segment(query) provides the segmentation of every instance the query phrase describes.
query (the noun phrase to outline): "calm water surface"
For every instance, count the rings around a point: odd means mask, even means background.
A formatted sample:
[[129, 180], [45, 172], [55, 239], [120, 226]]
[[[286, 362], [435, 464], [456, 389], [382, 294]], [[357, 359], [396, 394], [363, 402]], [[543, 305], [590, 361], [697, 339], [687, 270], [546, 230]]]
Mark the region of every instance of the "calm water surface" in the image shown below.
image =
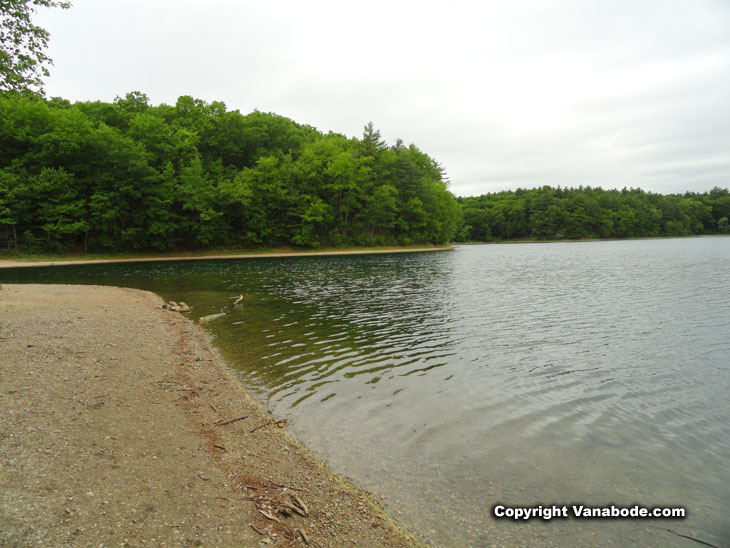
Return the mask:
[[[116, 284], [153, 290], [165, 298], [186, 301], [198, 316], [214, 313], [242, 292], [245, 307], [207, 325], [225, 356], [237, 368], [244, 383], [278, 416], [289, 418], [292, 431], [337, 470], [380, 495], [406, 526], [445, 546], [700, 546], [667, 530], [725, 547], [730, 541], [730, 237], [641, 241], [469, 246], [438, 253], [119, 264], [0, 270], [0, 281]], [[689, 516], [683, 520], [535, 520], [517, 523], [492, 518], [494, 504], [686, 506]]]

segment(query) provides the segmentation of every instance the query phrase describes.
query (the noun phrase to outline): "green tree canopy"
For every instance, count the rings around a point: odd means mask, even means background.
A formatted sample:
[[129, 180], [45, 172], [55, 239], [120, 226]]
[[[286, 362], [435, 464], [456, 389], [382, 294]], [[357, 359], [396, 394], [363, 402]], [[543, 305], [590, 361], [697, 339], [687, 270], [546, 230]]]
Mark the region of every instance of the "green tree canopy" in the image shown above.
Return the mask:
[[532, 238], [546, 239], [619, 238], [694, 235], [724, 232], [727, 224], [721, 220], [730, 210], [730, 197], [725, 189], [715, 188], [704, 194], [693, 193], [661, 195], [637, 189], [609, 190], [588, 187], [568, 188], [553, 188], [546, 186], [538, 189], [510, 191], [458, 199], [462, 206], [465, 225], [459, 237], [466, 240], [483, 241]]
[[0, 0], [0, 91], [29, 91], [42, 92], [43, 88], [42, 78], [49, 75], [48, 66], [53, 62], [45, 53], [50, 36], [48, 31], [32, 23], [32, 16], [38, 7], [58, 7], [66, 10], [71, 6], [70, 2], [51, 0]]
[[435, 161], [413, 145], [406, 147], [400, 142], [389, 148], [372, 124], [368, 124], [361, 140], [333, 133], [326, 134], [274, 113], [229, 111], [222, 102], [209, 102], [182, 95], [174, 105], [151, 105], [145, 93], [131, 92], [111, 103], [99, 102], [72, 103], [59, 98], [47, 100], [14, 94], [0, 95], [0, 246], [31, 251], [61, 251], [154, 250], [293, 245], [302, 247], [443, 243], [452, 239], [459, 226], [459, 207]]

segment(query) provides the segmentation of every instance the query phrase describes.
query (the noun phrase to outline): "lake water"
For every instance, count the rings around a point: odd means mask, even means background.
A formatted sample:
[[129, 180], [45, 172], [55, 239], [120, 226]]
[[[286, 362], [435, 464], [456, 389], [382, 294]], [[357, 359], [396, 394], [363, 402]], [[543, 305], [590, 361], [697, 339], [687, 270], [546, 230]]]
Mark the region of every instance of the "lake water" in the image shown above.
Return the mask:
[[[118, 264], [0, 270], [0, 282], [97, 283], [143, 288], [192, 305], [194, 317], [214, 313], [243, 292], [244, 307], [206, 325], [246, 386], [278, 416], [290, 419], [290, 430], [338, 471], [377, 494], [406, 527], [426, 536], [429, 542], [449, 547], [524, 546], [701, 546], [681, 534], [725, 548], [730, 543], [730, 237], [607, 242], [466, 246], [448, 252]], [[689, 516], [681, 520], [495, 520], [492, 506], [576, 505], [682, 506]]]

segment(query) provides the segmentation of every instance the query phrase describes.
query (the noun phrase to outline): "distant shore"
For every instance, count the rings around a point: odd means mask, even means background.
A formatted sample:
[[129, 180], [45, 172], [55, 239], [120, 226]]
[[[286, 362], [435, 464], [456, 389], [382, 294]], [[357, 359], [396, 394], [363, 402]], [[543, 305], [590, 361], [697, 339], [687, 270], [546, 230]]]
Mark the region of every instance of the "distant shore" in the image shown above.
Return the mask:
[[0, 255], [0, 268], [65, 265], [77, 265], [97, 263], [111, 263], [198, 260], [280, 257], [289, 257], [319, 255], [341, 255], [364, 254], [399, 253], [436, 251], [445, 251], [452, 250], [454, 246], [431, 246], [429, 247], [383, 247], [315, 250], [307, 251], [284, 249], [280, 249], [244, 252], [231, 251], [231, 252], [217, 250], [208, 252], [150, 255], [121, 254], [117, 256], [85, 256], [81, 258], [71, 255], [63, 255], [54, 256], [42, 255], [14, 258], [6, 258]]
[[698, 235], [668, 236], [649, 236], [622, 238], [590, 238], [568, 239], [526, 239], [506, 240], [454, 242], [451, 246], [486, 245], [515, 244], [552, 243], [574, 243], [597, 242], [626, 241], [655, 240], [677, 239], [700, 238], [730, 237], [730, 234], [702, 234]]

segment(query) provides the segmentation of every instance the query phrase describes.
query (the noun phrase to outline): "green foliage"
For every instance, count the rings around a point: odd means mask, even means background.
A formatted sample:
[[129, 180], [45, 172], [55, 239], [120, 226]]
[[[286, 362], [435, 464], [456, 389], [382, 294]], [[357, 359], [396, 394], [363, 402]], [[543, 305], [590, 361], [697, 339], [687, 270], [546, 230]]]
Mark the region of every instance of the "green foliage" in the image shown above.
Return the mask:
[[64, 9], [70, 8], [71, 3], [51, 0], [0, 0], [0, 92], [42, 92], [42, 77], [49, 75], [47, 66], [53, 62], [45, 53], [49, 39], [49, 32], [31, 22], [37, 7], [58, 7]]
[[718, 230], [722, 233], [727, 233], [728, 231], [728, 217], [721, 217], [717, 222], [718, 226]]
[[581, 187], [574, 189], [553, 188], [546, 186], [538, 189], [512, 191], [458, 199], [463, 209], [464, 227], [459, 236], [462, 240], [489, 241], [530, 238], [545, 239], [617, 238], [696, 235], [727, 232], [727, 215], [730, 211], [730, 195], [726, 189], [715, 188], [706, 194], [688, 193], [682, 195], [661, 195], [645, 192], [639, 189], [605, 190], [601, 188]]
[[125, 250], [181, 250], [292, 245], [311, 248], [337, 246], [445, 243], [453, 238], [460, 226], [460, 207], [448, 189], [439, 164], [412, 145], [388, 147], [370, 122], [360, 140], [336, 134], [325, 134], [273, 113], [228, 111], [222, 102], [209, 103], [184, 95], [173, 105], [151, 106], [145, 93], [131, 92], [111, 103], [93, 102], [72, 104], [59, 98], [47, 100], [17, 96], [0, 96], [0, 215], [0, 246], [33, 253], [73, 250], [88, 252], [113, 252]]

